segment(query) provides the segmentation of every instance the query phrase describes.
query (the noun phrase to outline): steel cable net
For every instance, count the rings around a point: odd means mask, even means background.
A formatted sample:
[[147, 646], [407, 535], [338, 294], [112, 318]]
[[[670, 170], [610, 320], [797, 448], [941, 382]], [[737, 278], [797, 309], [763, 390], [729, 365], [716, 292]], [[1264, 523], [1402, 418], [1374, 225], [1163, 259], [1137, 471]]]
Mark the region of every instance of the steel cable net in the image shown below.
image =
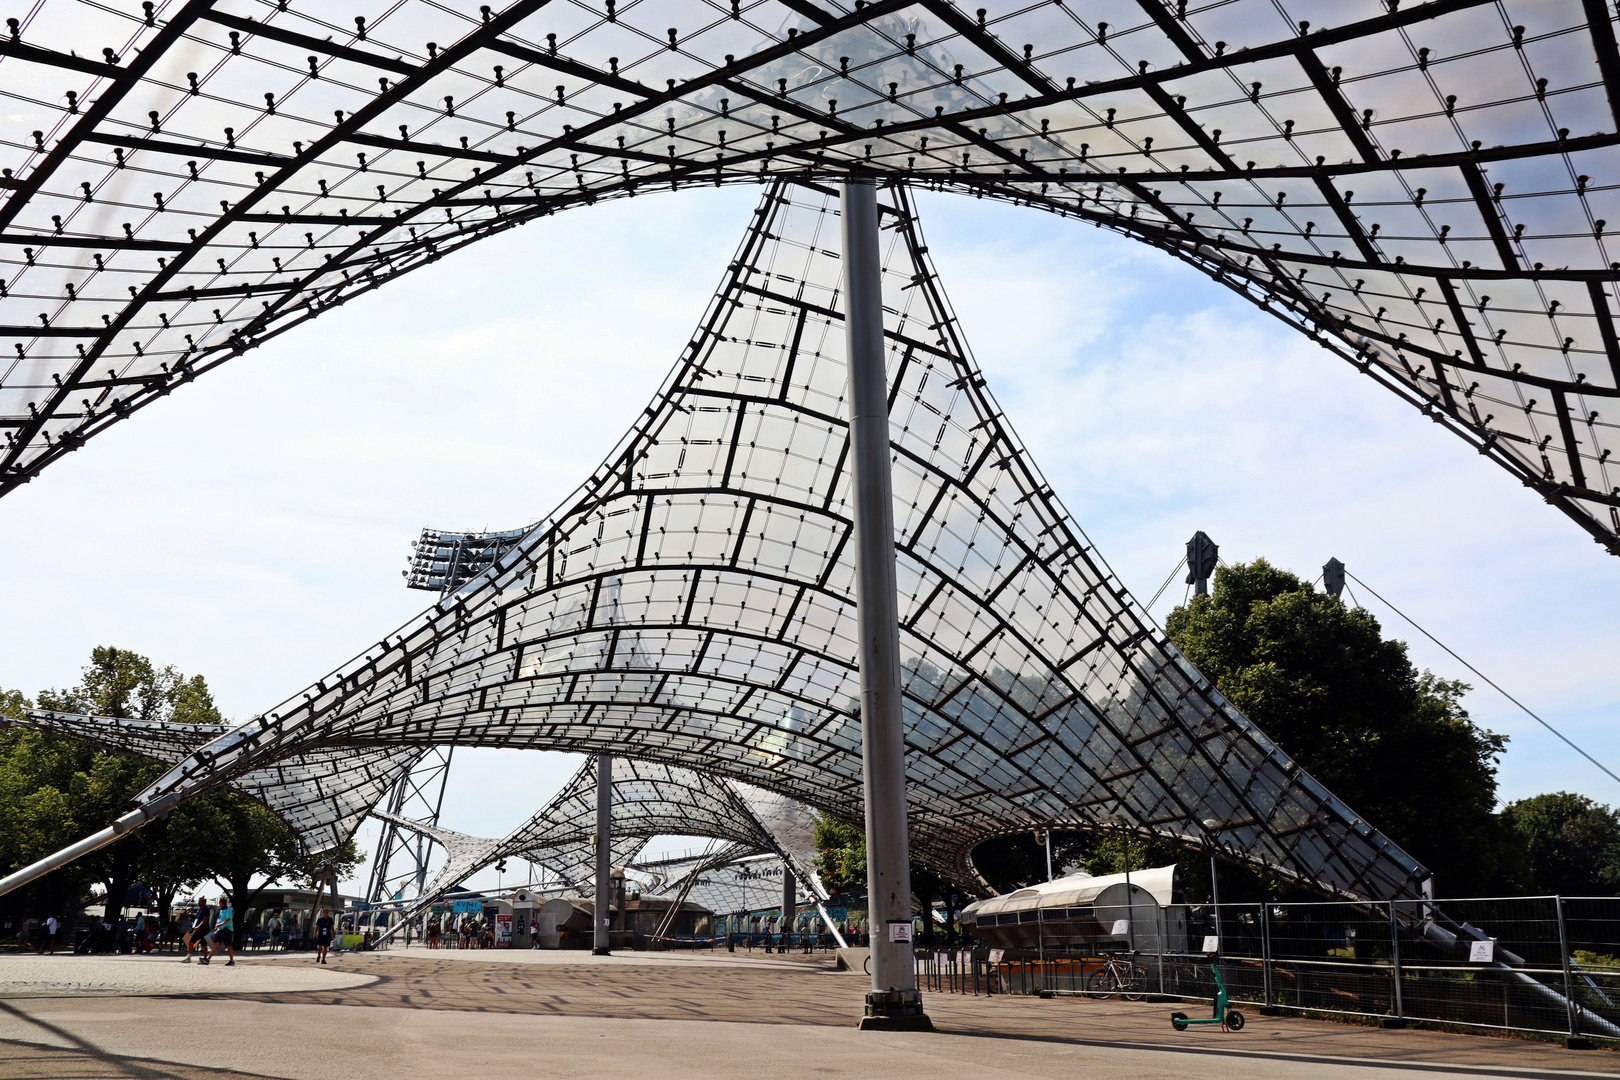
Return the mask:
[[[616, 761], [612, 797], [611, 866], [627, 866], [653, 837], [673, 834], [705, 837], [720, 842], [719, 850], [697, 859], [637, 868], [656, 888], [699, 866], [714, 869], [744, 857], [783, 853], [783, 844], [754, 811], [755, 805], [767, 808], [769, 820], [786, 828], [788, 846], [802, 843], [797, 824], [814, 813], [784, 798], [739, 785], [686, 768], [650, 761]], [[412, 915], [438, 900], [473, 874], [508, 858], [518, 858], [540, 865], [559, 878], [563, 887], [581, 892], [595, 879], [596, 775], [595, 761], [588, 761], [541, 810], [501, 839], [480, 838], [382, 813], [373, 815], [434, 839], [446, 848], [447, 860], [408, 911]], [[799, 871], [805, 880], [819, 883], [810, 867], [814, 853]]]
[[949, 0], [890, 0], [846, 6], [827, 0], [532, 0], [500, 7], [405, 0], [347, 5], [213, 0], [144, 4], [51, 0], [33, 5], [0, 39], [4, 91], [0, 327], [0, 492], [8, 491], [113, 422], [270, 336], [492, 232], [598, 199], [779, 176], [901, 175], [944, 189], [1002, 198], [1124, 233], [1187, 261], [1346, 359], [1509, 470], [1608, 548], [1620, 553], [1620, 479], [1609, 460], [1620, 416], [1615, 274], [1606, 229], [1620, 218], [1616, 173], [1620, 57], [1606, 0], [1225, 0], [1070, 0], [961, 9]]
[[[667, 880], [651, 892], [655, 896], [674, 896], [692, 878], [685, 899], [718, 915], [780, 909], [783, 899], [783, 875], [797, 870], [788, 868], [780, 856], [747, 852], [734, 849], [706, 858], [698, 857], [656, 864], [644, 864], [635, 869], [655, 870]], [[827, 897], [819, 890], [815, 896], [798, 895], [797, 903], [809, 905]]]
[[[843, 333], [835, 196], [782, 183], [768, 192], [695, 337], [635, 427], [590, 480], [483, 575], [301, 694], [226, 734], [158, 781], [145, 800], [201, 791], [261, 762], [309, 750], [449, 743], [599, 753], [690, 767], [773, 791], [855, 823], [863, 819]], [[1301, 770], [1213, 689], [1161, 634], [1070, 521], [989, 396], [939, 287], [903, 189], [883, 193], [885, 315], [913, 857], [952, 880], [975, 881], [970, 849], [992, 835], [1049, 825], [1117, 829], [1223, 851], [1326, 892], [1349, 897], [1414, 897], [1428, 872]]]
[[[290, 757], [264, 763], [232, 780], [230, 786], [260, 801], [292, 828], [306, 852], [326, 852], [350, 840], [367, 815], [400, 777], [409, 771], [424, 752], [420, 746], [372, 747], [362, 750], [313, 748]], [[109, 750], [174, 765], [229, 731], [226, 725], [139, 721], [31, 709], [26, 716], [9, 722], [37, 730], [81, 739]]]

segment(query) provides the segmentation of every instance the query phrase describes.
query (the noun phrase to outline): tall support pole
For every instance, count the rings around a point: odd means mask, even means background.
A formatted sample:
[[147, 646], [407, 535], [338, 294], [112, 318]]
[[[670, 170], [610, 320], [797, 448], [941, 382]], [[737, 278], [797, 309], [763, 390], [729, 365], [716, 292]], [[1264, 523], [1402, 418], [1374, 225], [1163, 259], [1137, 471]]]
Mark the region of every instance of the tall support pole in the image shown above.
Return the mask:
[[911, 916], [905, 765], [891, 474], [891, 453], [884, 348], [878, 205], [872, 181], [854, 179], [842, 185], [841, 216], [846, 304], [846, 342], [849, 379], [860, 683], [872, 981], [861, 1029], [932, 1030], [916, 987], [910, 935]]
[[790, 939], [796, 918], [796, 910], [797, 906], [794, 874], [790, 865], [784, 859], [783, 866], [782, 924], [781, 951], [785, 954], [789, 951], [791, 943]]
[[600, 755], [597, 760], [596, 882], [595, 889], [593, 955], [610, 955], [610, 910], [612, 898], [611, 873], [612, 756]]

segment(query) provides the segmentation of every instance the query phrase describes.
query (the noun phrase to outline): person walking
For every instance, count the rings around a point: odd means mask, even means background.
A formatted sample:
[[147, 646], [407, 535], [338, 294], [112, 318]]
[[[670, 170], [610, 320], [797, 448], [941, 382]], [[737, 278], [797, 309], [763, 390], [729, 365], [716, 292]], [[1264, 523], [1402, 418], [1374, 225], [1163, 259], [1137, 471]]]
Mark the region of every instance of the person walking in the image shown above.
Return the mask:
[[199, 943], [199, 953], [198, 962], [202, 965], [211, 964], [213, 944], [213, 935], [216, 924], [217, 909], [209, 909], [205, 903], [202, 909], [205, 914], [202, 924], [196, 936]]
[[200, 896], [196, 901], [196, 906], [190, 918], [190, 924], [182, 938], [185, 949], [184, 963], [190, 963], [193, 948], [200, 948], [204, 954], [201, 962], [206, 963], [206, 949], [202, 940], [208, 928], [210, 912], [206, 903]]
[[316, 936], [316, 963], [326, 964], [328, 951], [332, 943], [334, 922], [331, 916], [331, 909], [323, 909], [321, 917], [317, 919], [315, 924]]
[[271, 952], [275, 953], [280, 938], [282, 927], [282, 921], [279, 912], [273, 913], [268, 925], [268, 942]]
[[43, 926], [43, 932], [41, 954], [51, 954], [54, 950], [59, 925], [56, 916], [53, 914], [48, 916]]
[[227, 897], [221, 896], [218, 902], [218, 912], [213, 935], [213, 955], [218, 955], [222, 948], [228, 956], [227, 966], [234, 966], [234, 908]]

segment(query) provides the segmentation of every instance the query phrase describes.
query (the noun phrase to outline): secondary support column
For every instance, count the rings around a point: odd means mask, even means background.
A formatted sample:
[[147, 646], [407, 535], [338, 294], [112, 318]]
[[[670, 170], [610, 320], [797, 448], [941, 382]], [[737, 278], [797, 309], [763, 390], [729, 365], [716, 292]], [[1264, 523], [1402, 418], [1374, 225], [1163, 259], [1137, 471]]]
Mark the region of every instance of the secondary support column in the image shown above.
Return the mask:
[[597, 760], [596, 883], [595, 887], [593, 955], [610, 955], [610, 910], [612, 899], [611, 860], [612, 756], [600, 755]]
[[781, 951], [785, 954], [790, 951], [790, 939], [796, 918], [796, 894], [794, 873], [790, 865], [784, 859], [783, 866], [782, 920], [782, 947]]
[[861, 1029], [932, 1030], [916, 988], [910, 937], [912, 922], [891, 472], [891, 458], [884, 344], [878, 210], [875, 187], [870, 180], [853, 180], [843, 185], [841, 217], [846, 305], [846, 339], [849, 379], [861, 707], [871, 943], [871, 985]]

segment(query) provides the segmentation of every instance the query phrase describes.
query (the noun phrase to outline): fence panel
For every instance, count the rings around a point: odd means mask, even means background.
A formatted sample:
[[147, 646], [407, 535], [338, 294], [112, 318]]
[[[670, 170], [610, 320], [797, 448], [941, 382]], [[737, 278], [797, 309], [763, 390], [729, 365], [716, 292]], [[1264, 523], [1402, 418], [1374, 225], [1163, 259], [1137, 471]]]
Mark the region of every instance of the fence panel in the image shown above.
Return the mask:
[[1157, 950], [1098, 952], [1042, 938], [1036, 949], [918, 949], [918, 987], [930, 992], [1048, 994], [1211, 1001], [1216, 980], [1201, 947], [1218, 939], [1220, 975], [1233, 1004], [1292, 1012], [1376, 1019], [1396, 1027], [1408, 1020], [1542, 1035], [1595, 1038], [1620, 1045], [1620, 898], [1517, 897], [1371, 903], [1324, 902], [1169, 906], [1162, 911]]

